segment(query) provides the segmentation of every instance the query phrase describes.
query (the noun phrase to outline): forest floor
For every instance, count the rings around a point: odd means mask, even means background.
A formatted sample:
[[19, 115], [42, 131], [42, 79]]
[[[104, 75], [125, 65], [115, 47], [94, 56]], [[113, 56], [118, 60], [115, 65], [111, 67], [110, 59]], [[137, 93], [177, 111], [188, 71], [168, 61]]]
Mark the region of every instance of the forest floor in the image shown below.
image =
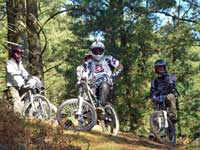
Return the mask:
[[79, 146], [84, 150], [184, 150], [187, 148], [183, 145], [179, 145], [171, 147], [152, 141], [146, 138], [140, 137], [130, 133], [120, 133], [116, 136], [111, 136], [101, 132], [99, 131], [93, 130], [89, 132], [81, 132], [65, 131], [65, 135], [66, 134], [73, 139], [73, 141], [72, 139], [74, 145]]

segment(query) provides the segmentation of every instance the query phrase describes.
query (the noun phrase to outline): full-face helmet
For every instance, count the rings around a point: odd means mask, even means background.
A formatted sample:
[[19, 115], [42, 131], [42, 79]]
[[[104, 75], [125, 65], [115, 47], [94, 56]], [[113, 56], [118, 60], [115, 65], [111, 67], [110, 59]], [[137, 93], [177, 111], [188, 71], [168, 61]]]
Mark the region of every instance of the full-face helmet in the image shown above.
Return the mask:
[[94, 41], [96, 42], [93, 42], [90, 48], [90, 49], [92, 53], [93, 58], [99, 61], [100, 60], [102, 59], [104, 55], [105, 47], [103, 43], [99, 41]]
[[162, 74], [161, 75], [166, 73], [167, 71], [167, 66], [166, 62], [162, 59], [158, 59], [160, 60], [156, 60], [154, 64], [154, 68], [156, 73], [158, 74]]

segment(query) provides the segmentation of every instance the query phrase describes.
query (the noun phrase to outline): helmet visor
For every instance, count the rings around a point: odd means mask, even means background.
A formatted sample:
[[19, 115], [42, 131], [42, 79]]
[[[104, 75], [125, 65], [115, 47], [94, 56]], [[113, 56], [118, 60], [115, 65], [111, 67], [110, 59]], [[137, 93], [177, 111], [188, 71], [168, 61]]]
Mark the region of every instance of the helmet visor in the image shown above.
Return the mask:
[[93, 54], [96, 55], [100, 55], [104, 53], [104, 49], [100, 48], [93, 48], [92, 51]]
[[155, 72], [158, 73], [162, 73], [166, 72], [166, 70], [165, 66], [155, 66]]

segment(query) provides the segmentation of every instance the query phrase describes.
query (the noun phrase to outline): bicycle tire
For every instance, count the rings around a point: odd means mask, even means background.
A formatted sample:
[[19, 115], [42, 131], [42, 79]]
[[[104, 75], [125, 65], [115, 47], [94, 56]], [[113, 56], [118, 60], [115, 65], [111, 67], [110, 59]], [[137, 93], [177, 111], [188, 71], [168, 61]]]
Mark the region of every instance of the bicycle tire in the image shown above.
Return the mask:
[[101, 124], [103, 131], [104, 132], [105, 132], [111, 135], [116, 136], [119, 132], [119, 121], [118, 116], [114, 108], [111, 104], [108, 104], [104, 107], [105, 111], [105, 116], [103, 120], [101, 120]]
[[57, 111], [56, 118], [60, 126], [65, 129], [83, 131], [88, 131], [93, 128], [93, 127], [96, 123], [97, 119], [97, 115], [96, 112], [91, 104], [84, 100], [83, 102], [82, 109], [82, 122], [80, 123], [76, 117], [78, 108], [78, 99], [76, 98], [72, 99], [69, 99], [65, 101], [59, 106]]
[[50, 103], [48, 99], [46, 97], [39, 94], [37, 94], [33, 96], [33, 102], [35, 105], [35, 110], [36, 108], [35, 112], [34, 112], [30, 101], [25, 101], [25, 104], [22, 112], [23, 116], [28, 117], [33, 117], [39, 119], [46, 120], [50, 119], [51, 115], [51, 112]]
[[[155, 136], [158, 141], [164, 144], [173, 145], [177, 144], [176, 143], [176, 134], [175, 127], [169, 118], [170, 117], [167, 117], [168, 127], [166, 128], [164, 127], [164, 123], [160, 122], [162, 123], [161, 128], [159, 128], [158, 117], [163, 117], [163, 121], [164, 119], [162, 111], [156, 111], [152, 113], [150, 117], [150, 124], [151, 130]], [[161, 119], [162, 121], [162, 118]]]

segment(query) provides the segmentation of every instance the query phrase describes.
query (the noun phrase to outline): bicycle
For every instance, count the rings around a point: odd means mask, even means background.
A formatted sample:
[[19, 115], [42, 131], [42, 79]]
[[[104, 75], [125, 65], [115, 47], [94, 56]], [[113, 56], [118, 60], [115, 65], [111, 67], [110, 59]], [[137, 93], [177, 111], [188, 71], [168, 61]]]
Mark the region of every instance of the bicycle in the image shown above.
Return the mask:
[[[119, 130], [119, 122], [117, 114], [115, 110], [111, 104], [108, 104], [103, 107], [101, 105], [97, 97], [93, 92], [88, 84], [86, 78], [84, 81], [83, 79], [79, 89], [79, 93], [77, 98], [75, 98], [69, 99], [63, 102], [58, 108], [56, 116], [59, 125], [65, 129], [69, 129], [81, 131], [87, 131], [91, 130], [94, 126], [94, 125], [98, 124], [102, 127], [103, 131], [103, 132], [107, 132], [108, 134], [116, 136], [118, 134]], [[98, 109], [99, 107], [103, 109]]]
[[161, 101], [157, 102], [156, 103], [156, 109], [150, 116], [150, 124], [151, 130], [155, 136], [158, 141], [164, 144], [175, 145], [176, 145], [176, 129], [175, 125], [170, 119], [168, 114], [167, 109], [164, 98], [164, 97], [166, 97], [161, 95], [159, 99]]
[[[22, 88], [22, 93], [20, 96], [20, 98], [24, 105], [22, 111], [22, 116], [25, 117], [33, 117], [39, 119], [47, 120], [50, 118], [51, 114], [50, 103], [48, 99], [45, 96], [41, 95], [44, 90], [44, 87], [39, 78], [35, 77], [36, 76], [31, 76], [26, 83]], [[11, 99], [11, 94], [10, 96], [9, 91], [8, 89], [4, 91], [7, 99]]]

